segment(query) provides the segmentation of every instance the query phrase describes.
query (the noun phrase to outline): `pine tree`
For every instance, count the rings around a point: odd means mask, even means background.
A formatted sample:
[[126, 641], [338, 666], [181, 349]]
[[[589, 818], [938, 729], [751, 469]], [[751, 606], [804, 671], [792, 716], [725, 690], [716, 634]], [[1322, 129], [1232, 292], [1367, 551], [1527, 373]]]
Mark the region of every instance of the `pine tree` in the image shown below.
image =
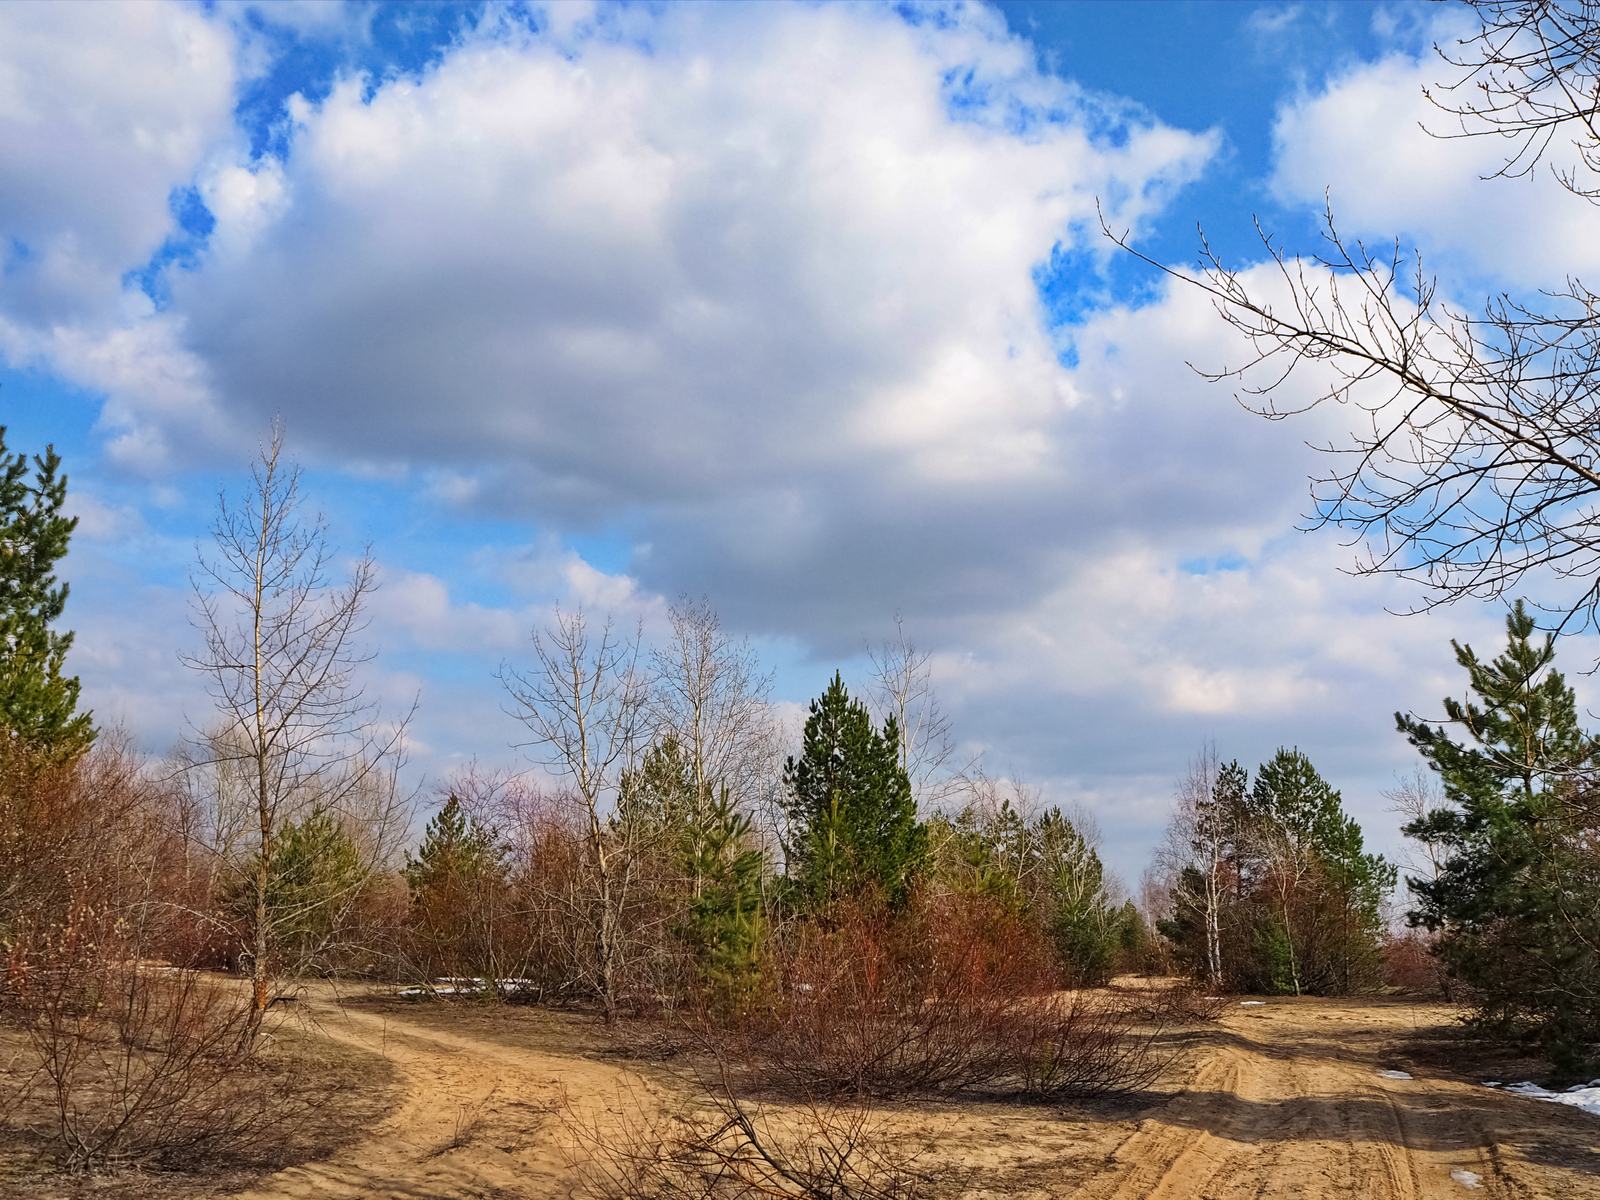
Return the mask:
[[785, 847], [796, 882], [811, 907], [824, 907], [838, 899], [874, 890], [894, 908], [903, 906], [927, 855], [927, 828], [918, 820], [910, 783], [900, 759], [900, 732], [893, 715], [877, 730], [864, 703], [851, 700], [838, 672], [824, 695], [811, 703], [800, 757], [787, 759], [783, 778], [790, 794], [789, 814], [794, 840]]
[[76, 713], [80, 689], [79, 679], [62, 675], [64, 659], [73, 642], [72, 632], [54, 633], [49, 626], [61, 617], [69, 591], [67, 583], [58, 583], [52, 568], [66, 553], [77, 519], [61, 516], [68, 478], [58, 474], [61, 458], [48, 446], [43, 456], [11, 455], [5, 446], [5, 427], [0, 425], [0, 729], [33, 744], [52, 758], [71, 758], [87, 749], [96, 736], [91, 713]]
[[736, 1007], [753, 996], [760, 979], [760, 957], [766, 934], [762, 887], [765, 859], [760, 850], [747, 847], [753, 822], [749, 815], [738, 812], [730, 791], [724, 786], [695, 830], [697, 836], [685, 843], [687, 871], [699, 885], [679, 936], [695, 950], [701, 975], [724, 1007]]
[[1448, 722], [1465, 730], [1467, 740], [1456, 742], [1438, 727], [1396, 713], [1398, 727], [1440, 776], [1447, 805], [1405, 826], [1404, 833], [1440, 849], [1446, 858], [1437, 878], [1407, 880], [1420, 902], [1411, 921], [1443, 932], [1438, 951], [1453, 973], [1478, 990], [1480, 1024], [1508, 1034], [1536, 1034], [1560, 1070], [1573, 1076], [1588, 1070], [1600, 1026], [1600, 869], [1592, 848], [1599, 823], [1589, 792], [1596, 741], [1579, 727], [1575, 694], [1554, 668], [1555, 637], [1535, 639], [1536, 625], [1520, 601], [1507, 618], [1507, 649], [1486, 664], [1468, 646], [1452, 643], [1477, 701], [1445, 700]]
[[[267, 909], [270, 932], [269, 947], [272, 954], [313, 967], [327, 967], [322, 961], [336, 939], [341, 920], [368, 879], [359, 851], [346, 829], [333, 814], [320, 807], [309, 812], [302, 820], [285, 822], [275, 833], [276, 848], [267, 885]], [[234, 881], [227, 895], [228, 907], [248, 923], [255, 917], [254, 874], [258, 866], [254, 863]]]
[[1271, 761], [1261, 766], [1247, 804], [1257, 855], [1257, 895], [1265, 899], [1264, 921], [1258, 922], [1256, 941], [1265, 962], [1262, 973], [1277, 991], [1343, 993], [1372, 985], [1380, 962], [1381, 902], [1395, 880], [1395, 869], [1379, 855], [1366, 855], [1360, 825], [1344, 813], [1340, 794], [1321, 777], [1306, 755], [1296, 749], [1281, 748]]
[[1048, 926], [1062, 959], [1079, 984], [1097, 984], [1105, 982], [1113, 963], [1117, 942], [1115, 914], [1110, 909], [1102, 864], [1094, 848], [1057, 807], [1036, 820], [1032, 832], [1049, 906]]

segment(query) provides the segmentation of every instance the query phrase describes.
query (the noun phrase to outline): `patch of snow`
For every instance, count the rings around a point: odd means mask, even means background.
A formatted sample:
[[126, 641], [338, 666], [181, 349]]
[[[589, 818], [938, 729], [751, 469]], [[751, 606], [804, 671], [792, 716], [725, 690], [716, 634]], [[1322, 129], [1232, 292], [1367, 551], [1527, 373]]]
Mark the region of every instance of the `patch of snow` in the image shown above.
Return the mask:
[[1553, 1092], [1529, 1082], [1513, 1084], [1496, 1084], [1486, 1083], [1485, 1086], [1498, 1086], [1505, 1092], [1576, 1107], [1600, 1117], [1600, 1080], [1571, 1087], [1562, 1092]]
[[1267, 1002], [1259, 1001], [1242, 1001], [1240, 1006], [1262, 1006]]
[[1411, 1074], [1407, 1072], [1399, 1070], [1380, 1070], [1376, 1073], [1381, 1077], [1388, 1079], [1399, 1080], [1409, 1080], [1413, 1078]]
[[1480, 1189], [1482, 1185], [1482, 1177], [1474, 1172], [1458, 1168], [1451, 1171], [1451, 1178], [1466, 1188], [1471, 1189]]

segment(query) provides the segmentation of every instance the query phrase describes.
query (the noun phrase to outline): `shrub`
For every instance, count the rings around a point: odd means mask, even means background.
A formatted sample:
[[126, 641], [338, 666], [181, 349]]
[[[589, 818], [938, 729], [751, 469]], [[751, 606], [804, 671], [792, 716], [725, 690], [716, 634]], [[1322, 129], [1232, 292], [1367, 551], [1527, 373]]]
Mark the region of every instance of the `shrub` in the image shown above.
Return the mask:
[[743, 1052], [757, 1083], [804, 1096], [892, 1096], [906, 1093], [980, 1088], [1045, 1097], [1091, 1094], [1140, 1086], [1152, 1076], [1151, 1032], [1132, 1029], [1132, 1014], [1114, 994], [1059, 990], [1061, 967], [1043, 933], [985, 897], [953, 895], [916, 898], [900, 918], [868, 907], [840, 908], [827, 928], [818, 922], [800, 924], [779, 956], [779, 993], [768, 1006], [750, 1014], [743, 1028]]
[[37, 1067], [25, 1089], [42, 1089], [48, 1098], [50, 1136], [63, 1169], [78, 1171], [130, 1164], [181, 1165], [197, 1154], [215, 1155], [245, 1149], [269, 1132], [303, 1121], [309, 1112], [291, 1071], [271, 1068], [244, 1053], [249, 1013], [248, 996], [228, 981], [188, 969], [154, 966], [138, 958], [139, 930], [125, 915], [75, 902], [61, 924], [23, 932], [10, 944], [11, 1015], [26, 1028]]

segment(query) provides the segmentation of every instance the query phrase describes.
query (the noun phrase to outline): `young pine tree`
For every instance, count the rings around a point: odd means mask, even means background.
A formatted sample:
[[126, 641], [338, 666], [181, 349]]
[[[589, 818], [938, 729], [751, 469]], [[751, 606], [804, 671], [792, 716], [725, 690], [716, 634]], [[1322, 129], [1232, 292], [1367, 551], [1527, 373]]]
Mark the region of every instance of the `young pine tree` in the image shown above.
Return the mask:
[[762, 891], [765, 855], [748, 845], [753, 820], [738, 811], [730, 791], [724, 786], [684, 845], [687, 872], [698, 885], [679, 935], [694, 951], [701, 977], [724, 1007], [736, 1007], [754, 996], [760, 981], [760, 959], [767, 932]]
[[[355, 842], [335, 816], [319, 806], [298, 821], [284, 822], [275, 833], [276, 848], [266, 888], [267, 937], [259, 944], [252, 933], [245, 938], [248, 945], [265, 944], [274, 957], [273, 970], [290, 974], [323, 973], [331, 968], [343, 921], [369, 877]], [[228, 907], [249, 925], [257, 916], [254, 878], [259, 866], [255, 861], [233, 882], [227, 894]]]
[[403, 872], [410, 892], [409, 928], [423, 972], [429, 975], [468, 976], [497, 980], [502, 977], [509, 867], [509, 851], [493, 828], [483, 826], [465, 812], [458, 797], [452, 793], [427, 827], [416, 857], [407, 852]]
[[1412, 717], [1396, 714], [1398, 727], [1439, 775], [1447, 804], [1406, 825], [1403, 832], [1433, 848], [1444, 863], [1436, 878], [1407, 880], [1419, 903], [1411, 922], [1444, 932], [1436, 950], [1453, 973], [1477, 989], [1479, 1024], [1507, 1034], [1533, 1034], [1562, 1073], [1576, 1077], [1590, 1072], [1600, 1031], [1600, 867], [1594, 848], [1600, 822], [1591, 794], [1596, 741], [1579, 726], [1574, 692], [1554, 668], [1555, 637], [1535, 638], [1536, 626], [1520, 601], [1507, 617], [1507, 650], [1485, 663], [1468, 646], [1452, 643], [1476, 700], [1445, 700], [1448, 723], [1464, 731], [1461, 741]]
[[1032, 831], [1048, 908], [1048, 927], [1061, 957], [1074, 979], [1082, 984], [1102, 984], [1109, 975], [1117, 947], [1116, 915], [1110, 907], [1101, 861], [1087, 839], [1058, 809], [1051, 809], [1035, 822]]
[[784, 773], [793, 841], [785, 847], [791, 864], [791, 874], [810, 908], [824, 908], [838, 899], [874, 891], [893, 908], [903, 907], [927, 856], [927, 830], [918, 820], [910, 783], [900, 758], [900, 731], [893, 715], [880, 730], [875, 728], [865, 704], [851, 699], [838, 673], [823, 696], [811, 703], [800, 756], [787, 759]]
[[74, 641], [72, 632], [56, 633], [49, 628], [62, 615], [70, 587], [57, 581], [52, 568], [66, 553], [77, 519], [61, 516], [68, 478], [58, 474], [61, 458], [48, 446], [43, 456], [11, 455], [5, 446], [5, 427], [0, 425], [0, 732], [24, 740], [52, 759], [72, 758], [88, 749], [96, 736], [91, 714], [75, 712], [81, 687], [77, 678], [63, 675], [64, 657]]

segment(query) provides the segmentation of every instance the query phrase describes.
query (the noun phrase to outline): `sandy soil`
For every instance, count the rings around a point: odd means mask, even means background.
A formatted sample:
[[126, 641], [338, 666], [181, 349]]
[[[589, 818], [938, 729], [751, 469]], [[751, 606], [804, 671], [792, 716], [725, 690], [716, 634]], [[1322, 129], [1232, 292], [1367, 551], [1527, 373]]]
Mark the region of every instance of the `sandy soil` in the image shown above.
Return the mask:
[[[1455, 1013], [1448, 1008], [1388, 1001], [1277, 1001], [1235, 1009], [1191, 1040], [1163, 1082], [1135, 1099], [1051, 1108], [1001, 1103], [939, 1101], [901, 1106], [879, 1114], [899, 1139], [932, 1147], [920, 1162], [940, 1193], [964, 1200], [1194, 1198], [1359, 1196], [1363, 1200], [1478, 1196], [1600, 1196], [1600, 1120], [1582, 1112], [1484, 1089], [1460, 1042], [1444, 1034]], [[574, 1194], [569, 1137], [557, 1114], [563, 1095], [589, 1120], [618, 1119], [629, 1104], [684, 1112], [688, 1094], [659, 1070], [625, 1064], [600, 1048], [563, 1054], [549, 1017], [527, 1009], [474, 1014], [461, 1005], [383, 1005], [377, 1010], [319, 1004], [324, 1032], [387, 1057], [403, 1078], [404, 1102], [363, 1139], [328, 1160], [279, 1172], [244, 1194], [254, 1200], [319, 1197], [554, 1197]], [[1411, 1080], [1383, 1078], [1384, 1069], [1410, 1071]]]
[[[357, 1006], [312, 1001], [311, 1012], [326, 1036], [383, 1056], [397, 1068], [403, 1079], [403, 1102], [367, 1136], [329, 1159], [283, 1170], [240, 1194], [246, 1200], [366, 1197], [551, 1197], [567, 1195], [574, 1185], [568, 1136], [558, 1115], [564, 1106], [584, 1120], [605, 1122], [608, 1112], [632, 1096], [652, 1108], [670, 1107], [674, 1099], [638, 1073], [580, 1056], [518, 1046], [516, 1038], [492, 1041], [426, 1025], [423, 1020], [476, 1015], [464, 1006], [385, 1005], [378, 1013]], [[519, 1009], [519, 1014], [537, 1023], [539, 1013]]]
[[[1454, 1015], [1451, 1010], [1381, 1002], [1275, 1001], [1229, 1014], [1180, 1093], [1145, 1116], [1098, 1173], [1073, 1194], [1088, 1200], [1174, 1197], [1359, 1196], [1365, 1199], [1459, 1197], [1476, 1190], [1487, 1196], [1600, 1196], [1600, 1119], [1552, 1104], [1495, 1094], [1474, 1078], [1428, 1059], [1463, 1057], [1463, 1045], [1438, 1036]], [[1379, 1070], [1407, 1070], [1412, 1080], [1384, 1078]]]

